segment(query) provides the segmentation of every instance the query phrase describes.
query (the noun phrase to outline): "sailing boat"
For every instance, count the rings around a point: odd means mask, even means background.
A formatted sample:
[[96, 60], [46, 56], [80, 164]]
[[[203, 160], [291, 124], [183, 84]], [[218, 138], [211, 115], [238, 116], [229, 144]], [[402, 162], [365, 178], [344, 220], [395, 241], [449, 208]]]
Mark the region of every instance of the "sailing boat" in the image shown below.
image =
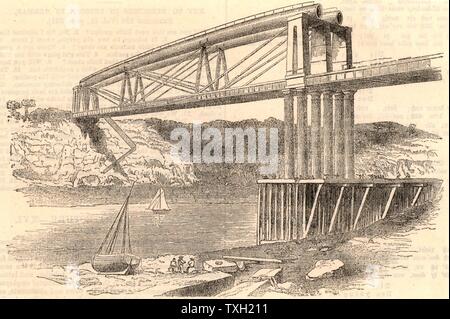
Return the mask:
[[93, 269], [100, 273], [130, 274], [134, 273], [140, 263], [141, 258], [132, 254], [131, 243], [129, 231], [129, 223], [128, 208], [129, 200], [134, 184], [134, 182], [129, 193], [100, 247], [92, 259], [91, 262]]
[[164, 191], [162, 188], [160, 188], [151, 202], [147, 210], [152, 210], [153, 212], [157, 214], [161, 214], [170, 211], [170, 209], [166, 201]]

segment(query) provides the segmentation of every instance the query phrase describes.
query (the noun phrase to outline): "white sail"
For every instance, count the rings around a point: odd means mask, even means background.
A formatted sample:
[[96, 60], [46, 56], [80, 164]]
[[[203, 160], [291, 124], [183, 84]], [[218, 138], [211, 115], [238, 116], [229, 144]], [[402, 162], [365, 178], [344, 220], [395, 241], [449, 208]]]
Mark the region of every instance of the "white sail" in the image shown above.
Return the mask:
[[129, 200], [134, 184], [133, 182], [130, 192], [118, 213], [105, 238], [97, 252], [97, 254], [110, 255], [116, 253], [131, 253], [131, 243], [129, 231], [129, 223], [128, 208]]
[[160, 190], [158, 190], [156, 194], [152, 200], [148, 208], [150, 210], [159, 209], [160, 201]]
[[164, 190], [160, 189], [160, 209], [163, 210], [170, 210], [170, 209], [166, 201], [165, 197]]
[[170, 210], [169, 206], [167, 204], [165, 197], [164, 191], [163, 189], [159, 189], [150, 204], [148, 208], [149, 210], [158, 211], [166, 211]]

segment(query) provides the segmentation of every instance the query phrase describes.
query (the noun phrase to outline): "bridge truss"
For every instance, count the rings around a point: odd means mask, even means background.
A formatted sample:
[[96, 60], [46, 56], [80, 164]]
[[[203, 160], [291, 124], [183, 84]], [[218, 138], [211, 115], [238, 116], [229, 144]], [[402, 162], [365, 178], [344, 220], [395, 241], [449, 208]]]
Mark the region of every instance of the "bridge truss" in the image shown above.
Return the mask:
[[[322, 178], [327, 177], [354, 178], [354, 95], [358, 90], [370, 88], [440, 80], [442, 54], [403, 58], [398, 60], [382, 59], [357, 63], [353, 61], [352, 38], [352, 28], [342, 25], [343, 15], [337, 8], [322, 9], [321, 5], [311, 1], [261, 13], [225, 24], [169, 43], [110, 66], [81, 79], [79, 84], [73, 89], [72, 116], [80, 122], [105, 118], [130, 147], [130, 151], [121, 156], [119, 161], [137, 148], [111, 117], [221, 105], [279, 98], [284, 98], [285, 163], [284, 178], [303, 177]], [[294, 97], [297, 101], [297, 139], [294, 138]], [[308, 94], [311, 98], [310, 117], [312, 123], [307, 122], [307, 112]], [[311, 133], [307, 142], [307, 130]]]

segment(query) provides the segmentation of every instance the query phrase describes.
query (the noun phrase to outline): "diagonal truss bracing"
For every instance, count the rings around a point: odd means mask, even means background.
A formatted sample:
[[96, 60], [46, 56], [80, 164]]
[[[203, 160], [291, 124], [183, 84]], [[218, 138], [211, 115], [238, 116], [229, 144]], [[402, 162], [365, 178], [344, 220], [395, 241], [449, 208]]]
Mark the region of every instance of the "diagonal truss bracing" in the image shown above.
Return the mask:
[[132, 153], [136, 150], [136, 145], [133, 141], [120, 127], [112, 118], [108, 117], [104, 117], [105, 120], [119, 135], [129, 147], [129, 150], [122, 155], [102, 171], [102, 173], [105, 173], [112, 169], [115, 165], [119, 165], [120, 162], [127, 156]]
[[[158, 70], [152, 69], [146, 70], [145, 66], [138, 69], [124, 69], [121, 81], [105, 86], [81, 87], [82, 96], [89, 94], [92, 98], [95, 109], [101, 109], [104, 102], [112, 104], [122, 109], [140, 105], [144, 106], [149, 102], [156, 101], [162, 98], [179, 96], [180, 98], [193, 96], [207, 92], [212, 92], [250, 85], [266, 74], [272, 69], [286, 59], [287, 28], [281, 28], [265, 39], [260, 41], [254, 49], [249, 49], [248, 54], [237, 54], [232, 56], [244, 56], [229, 67], [227, 56], [227, 48], [219, 46], [209, 47], [207, 43], [199, 44], [198, 50], [194, 51], [183, 60]], [[83, 105], [83, 110], [89, 110], [90, 106], [86, 97], [82, 97]], [[99, 97], [102, 101], [102, 106], [98, 101]], [[281, 37], [280, 41], [275, 40]]]

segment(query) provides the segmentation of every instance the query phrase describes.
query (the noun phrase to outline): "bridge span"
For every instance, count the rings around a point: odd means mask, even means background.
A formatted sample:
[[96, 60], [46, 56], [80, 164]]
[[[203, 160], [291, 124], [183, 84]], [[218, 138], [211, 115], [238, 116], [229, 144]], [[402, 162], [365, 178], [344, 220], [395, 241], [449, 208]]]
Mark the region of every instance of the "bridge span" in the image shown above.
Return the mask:
[[[358, 63], [353, 61], [352, 28], [343, 24], [344, 15], [338, 8], [324, 8], [318, 3], [310, 1], [257, 14], [218, 26], [161, 46], [112, 65], [83, 78], [73, 90], [72, 114], [74, 119], [80, 123], [95, 122], [104, 117], [122, 137], [127, 136], [111, 118], [132, 115], [280, 98], [284, 98], [284, 171], [281, 177], [288, 179], [297, 178], [321, 179], [327, 177], [354, 179], [354, 96], [357, 90], [441, 80], [441, 68], [442, 54], [438, 54], [398, 59], [380, 59]], [[124, 138], [132, 151], [136, 148], [131, 140]], [[296, 121], [294, 117], [294, 100], [296, 104]]]
[[[73, 113], [73, 118], [92, 117], [120, 116], [167, 111], [210, 106], [224, 105], [271, 99], [282, 98], [286, 95], [286, 91], [307, 89], [311, 91], [318, 90], [344, 90], [353, 89], [357, 90], [371, 88], [441, 80], [441, 69], [439, 65], [439, 60], [443, 56], [440, 54], [431, 55], [390, 61], [380, 63], [364, 65], [354, 68], [339, 71], [315, 74], [308, 76], [301, 75], [291, 76], [283, 79], [229, 88], [221, 88], [210, 91], [182, 95], [149, 101], [140, 100], [133, 101], [125, 100], [120, 104], [103, 108], [97, 107], [93, 109], [83, 110]], [[94, 88], [90, 89], [100, 97], [105, 97], [101, 89]]]

